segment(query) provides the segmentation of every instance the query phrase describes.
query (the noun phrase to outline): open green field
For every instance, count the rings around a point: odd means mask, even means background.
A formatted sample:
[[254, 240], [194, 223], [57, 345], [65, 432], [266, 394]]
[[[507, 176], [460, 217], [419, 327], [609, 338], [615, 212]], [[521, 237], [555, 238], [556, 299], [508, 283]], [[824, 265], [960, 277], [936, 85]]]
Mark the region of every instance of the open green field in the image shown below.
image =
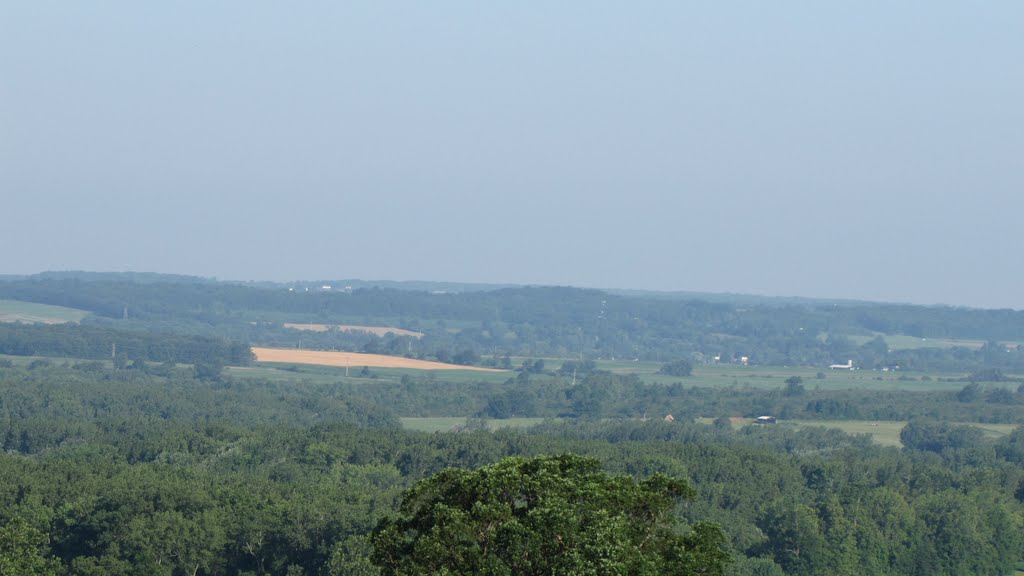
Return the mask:
[[[847, 337], [854, 343], [861, 345], [879, 336], [884, 338], [890, 349], [895, 350], [930, 348], [946, 348], [960, 347], [972, 349], [979, 349], [987, 342], [983, 340], [942, 338], [922, 338], [905, 335], [888, 335], [879, 333], [874, 335], [860, 335]], [[1004, 341], [1003, 343], [1012, 347], [1018, 346], [1019, 342]]]
[[[400, 419], [404, 428], [412, 430], [428, 432], [445, 432], [466, 424], [469, 419], [462, 417], [430, 417], [418, 418], [404, 417]], [[545, 418], [511, 418], [507, 419], [489, 419], [485, 421], [490, 431], [508, 427], [523, 428], [535, 425], [543, 422]]]
[[72, 359], [62, 358], [28, 356], [6, 355], [0, 353], [0, 360], [7, 361], [13, 365], [19, 367], [25, 367], [37, 360], [41, 360], [55, 364], [62, 364], [66, 362], [70, 363]]
[[[944, 374], [906, 371], [832, 370], [811, 367], [747, 366], [720, 364], [696, 366], [690, 377], [667, 376], [657, 373], [664, 363], [652, 361], [618, 361], [598, 360], [597, 368], [620, 374], [635, 374], [647, 383], [668, 385], [679, 382], [684, 385], [716, 388], [735, 387], [749, 387], [763, 389], [782, 389], [787, 378], [800, 376], [806, 389], [838, 390], [851, 389], [917, 391], [953, 391], [962, 389], [965, 383], [957, 380], [964, 374]], [[306, 380], [322, 383], [354, 380], [384, 382], [398, 382], [405, 376], [457, 383], [482, 381], [500, 383], [516, 376], [515, 371], [479, 372], [460, 370], [434, 370], [428, 371], [405, 368], [370, 368], [371, 378], [359, 376], [362, 366], [350, 366], [346, 375], [346, 368], [303, 364], [257, 363], [250, 367], [229, 369], [232, 374], [243, 377], [257, 377], [275, 381]], [[545, 358], [547, 371], [557, 370], [565, 359]], [[991, 383], [987, 386], [1003, 386], [1016, 388], [1016, 383]], [[513, 366], [519, 366], [525, 358], [512, 358]], [[535, 380], [545, 376], [533, 376]], [[823, 378], [816, 377], [820, 371]]]
[[44, 323], [48, 324], [78, 322], [88, 315], [86, 311], [64, 307], [13, 300], [0, 299], [0, 322]]
[[900, 433], [906, 424], [906, 421], [842, 421], [788, 420], [784, 423], [800, 428], [814, 426], [838, 429], [848, 434], [869, 434], [875, 443], [884, 446], [901, 447]]
[[453, 334], [465, 329], [479, 327], [479, 321], [443, 319], [419, 318], [410, 324], [407, 318], [399, 316], [372, 316], [342, 315], [326, 317], [318, 315], [297, 315], [293, 313], [265, 313], [260, 318], [278, 321], [282, 323], [348, 325], [381, 326], [394, 326], [419, 332], [439, 330]]
[[[800, 428], [813, 426], [838, 429], [848, 434], [869, 434], [875, 443], [884, 446], [902, 447], [899, 435], [907, 421], [830, 420], [780, 420], [778, 426], [782, 426]], [[1017, 428], [1017, 424], [999, 424], [964, 422], [966, 424], [981, 429], [987, 438], [1000, 438], [1011, 433]], [[750, 419], [733, 419], [733, 428], [740, 428], [751, 424]], [[699, 418], [698, 422], [710, 424], [715, 420], [710, 418]]]
[[[955, 390], [962, 389], [965, 383], [956, 381], [963, 374], [945, 374], [905, 371], [833, 370], [810, 367], [760, 366], [744, 366], [729, 364], [715, 364], [695, 366], [692, 376], [683, 378], [657, 374], [663, 363], [646, 361], [597, 361], [598, 368], [622, 374], [636, 374], [646, 382], [668, 384], [679, 382], [687, 386], [724, 387], [737, 386], [767, 389], [784, 388], [787, 377], [798, 376], [803, 379], [803, 384], [809, 391], [818, 388], [825, 390], [859, 389], [916, 391]], [[820, 371], [824, 378], [816, 377]]]
[[515, 377], [515, 372], [487, 372], [460, 370], [422, 370], [403, 368], [370, 368], [370, 376], [361, 376], [362, 366], [352, 366], [348, 368], [327, 366], [304, 364], [255, 363], [247, 367], [229, 367], [228, 372], [234, 376], [264, 379], [274, 381], [307, 380], [317, 383], [332, 383], [342, 381], [357, 381], [369, 383], [397, 383], [405, 376], [420, 379], [425, 378], [431, 381], [438, 381], [458, 383], [467, 382], [502, 382]]
[[[778, 426], [797, 428], [816, 426], [837, 429], [849, 434], [866, 434], [871, 436], [874, 442], [882, 446], [901, 447], [899, 436], [902, 429], [906, 425], [906, 421], [826, 420], [787, 420], [779, 422]], [[469, 419], [465, 417], [404, 417], [400, 419], [404, 428], [414, 430], [429, 432], [446, 432], [465, 425]], [[531, 426], [544, 422], [544, 418], [511, 418], [509, 419], [489, 419], [485, 421], [491, 430], [510, 427], [522, 428]], [[987, 437], [995, 439], [1008, 435], [1018, 427], [1014, 424], [969, 423], [962, 423], [982, 429]], [[751, 424], [748, 419], [735, 419], [733, 423], [734, 428], [740, 428]], [[711, 424], [714, 419], [701, 417], [698, 422]]]

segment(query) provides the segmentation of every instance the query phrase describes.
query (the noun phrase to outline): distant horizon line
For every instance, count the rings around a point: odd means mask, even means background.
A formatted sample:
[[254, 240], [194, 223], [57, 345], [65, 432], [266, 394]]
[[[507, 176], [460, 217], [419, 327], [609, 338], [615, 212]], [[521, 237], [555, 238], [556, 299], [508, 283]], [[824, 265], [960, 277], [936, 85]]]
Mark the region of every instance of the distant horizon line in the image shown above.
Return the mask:
[[126, 270], [101, 270], [68, 269], [64, 270], [46, 270], [27, 274], [9, 273], [0, 273], [0, 280], [21, 279], [50, 276], [88, 276], [159, 277], [187, 279], [221, 283], [279, 285], [283, 287], [299, 284], [311, 284], [330, 285], [335, 289], [334, 283], [358, 283], [360, 288], [369, 286], [410, 285], [471, 288], [480, 291], [493, 289], [542, 287], [547, 288], [563, 287], [584, 290], [595, 290], [621, 296], [684, 297], [696, 299], [717, 300], [731, 299], [765, 300], [794, 303], [821, 304], [867, 304], [972, 309], [977, 310], [1006, 310], [1019, 311], [1020, 309], [1004, 306], [986, 306], [940, 303], [923, 303], [907, 301], [872, 300], [859, 298], [792, 295], [774, 295], [745, 292], [667, 289], [604, 287], [557, 283], [529, 282], [497, 282], [442, 280], [393, 279], [329, 278], [285, 280], [227, 278], [187, 273]]

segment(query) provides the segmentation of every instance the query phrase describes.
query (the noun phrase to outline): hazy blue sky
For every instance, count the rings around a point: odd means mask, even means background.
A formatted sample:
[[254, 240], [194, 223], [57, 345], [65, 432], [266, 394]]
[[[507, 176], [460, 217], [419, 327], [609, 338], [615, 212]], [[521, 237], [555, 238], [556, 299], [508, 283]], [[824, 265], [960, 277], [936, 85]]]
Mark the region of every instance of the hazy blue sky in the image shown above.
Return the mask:
[[0, 14], [0, 274], [72, 269], [158, 271], [242, 279], [344, 278], [528, 283], [810, 296], [1024, 308], [1019, 224], [1024, 214], [1024, 2], [402, 2], [1, 2]]

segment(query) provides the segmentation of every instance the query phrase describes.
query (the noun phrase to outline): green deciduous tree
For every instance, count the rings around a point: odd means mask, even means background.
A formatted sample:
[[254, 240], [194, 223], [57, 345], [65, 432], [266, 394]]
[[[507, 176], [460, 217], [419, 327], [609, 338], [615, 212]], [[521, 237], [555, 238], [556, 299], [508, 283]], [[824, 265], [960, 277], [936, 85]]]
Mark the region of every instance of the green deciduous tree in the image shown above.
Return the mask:
[[61, 573], [61, 566], [59, 561], [48, 556], [47, 536], [19, 517], [15, 517], [0, 528], [0, 575], [35, 576], [54, 576]]
[[677, 499], [695, 496], [688, 483], [659, 474], [638, 483], [629, 477], [612, 477], [603, 472], [597, 460], [570, 455], [529, 458], [513, 457], [474, 471], [447, 469], [417, 484], [405, 494], [398, 516], [381, 521], [371, 539], [374, 549], [373, 559], [385, 576], [444, 575], [497, 575], [520, 576], [562, 574], [587, 575], [721, 575], [729, 559], [721, 547], [725, 539], [717, 526], [699, 522], [687, 533], [682, 532], [673, 513]]
[[804, 395], [806, 391], [803, 383], [803, 379], [799, 376], [792, 376], [785, 380], [786, 387], [783, 391], [783, 394], [788, 397], [799, 396]]
[[804, 504], [795, 504], [791, 502], [776, 502], [765, 512], [760, 520], [759, 525], [767, 537], [766, 549], [787, 574], [802, 575], [824, 573], [826, 542], [815, 510]]
[[938, 453], [948, 449], [963, 449], [976, 447], [982, 442], [984, 434], [980, 429], [972, 426], [922, 420], [912, 420], [900, 431], [900, 439], [905, 447], [911, 449], [929, 451]]
[[692, 364], [689, 360], [681, 359], [663, 365], [660, 369], [659, 373], [671, 376], [683, 377], [690, 376], [693, 368]]

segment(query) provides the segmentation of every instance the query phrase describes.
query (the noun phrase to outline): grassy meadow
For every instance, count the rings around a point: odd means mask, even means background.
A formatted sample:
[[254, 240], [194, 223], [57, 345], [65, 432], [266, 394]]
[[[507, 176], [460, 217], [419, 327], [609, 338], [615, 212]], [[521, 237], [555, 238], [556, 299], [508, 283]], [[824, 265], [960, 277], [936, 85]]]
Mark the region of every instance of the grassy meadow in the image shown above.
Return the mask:
[[[696, 365], [691, 376], [683, 378], [658, 374], [663, 363], [648, 361], [597, 361], [598, 368], [621, 374], [636, 374], [646, 382], [665, 384], [680, 382], [687, 386], [718, 387], [739, 386], [766, 389], [781, 388], [785, 386], [785, 380], [794, 376], [802, 377], [805, 388], [826, 390], [859, 389], [917, 391], [946, 390], [960, 390], [965, 383], [956, 380], [964, 374], [940, 374], [908, 371], [832, 370], [809, 367], [761, 366], [745, 366], [729, 364]], [[823, 377], [818, 379], [819, 371]]]
[[423, 370], [407, 368], [392, 368], [368, 367], [369, 375], [362, 375], [363, 366], [354, 365], [347, 368], [343, 367], [288, 363], [257, 363], [247, 367], [228, 367], [229, 374], [245, 378], [258, 378], [273, 381], [288, 381], [292, 380], [309, 381], [317, 383], [351, 382], [378, 383], [393, 383], [400, 382], [404, 376], [426, 381], [441, 381], [458, 383], [467, 382], [503, 382], [515, 376], [515, 372], [486, 372], [463, 370]]
[[[786, 420], [780, 422], [777, 426], [800, 428], [816, 426], [841, 430], [846, 433], [855, 435], [864, 434], [871, 436], [874, 442], [882, 446], [901, 447], [900, 432], [907, 423], [903, 421], [828, 420]], [[446, 432], [467, 424], [470, 419], [466, 417], [454, 416], [450, 417], [404, 417], [400, 418], [403, 427], [407, 429], [428, 432]], [[489, 429], [494, 430], [505, 428], [524, 428], [544, 422], [544, 418], [511, 418], [507, 419], [484, 419]], [[995, 439], [1012, 433], [1017, 424], [993, 424], [968, 422], [964, 423], [981, 429], [987, 437]], [[735, 418], [732, 426], [737, 429], [753, 424], [749, 419]], [[698, 422], [711, 425], [713, 418], [698, 418]]]
[[[679, 382], [688, 387], [693, 386], [714, 388], [747, 387], [762, 389], [779, 389], [784, 387], [786, 379], [797, 376], [803, 379], [803, 385], [808, 389], [836, 390], [855, 389], [915, 391], [954, 391], [963, 388], [964, 382], [958, 380], [966, 374], [946, 374], [904, 371], [850, 370], [832, 370], [809, 367], [749, 366], [718, 364], [696, 366], [689, 377], [668, 376], [658, 373], [663, 363], [652, 361], [622, 361], [598, 360], [597, 368], [620, 374], [635, 374], [647, 383], [669, 385]], [[281, 381], [300, 379], [326, 383], [355, 380], [370, 382], [398, 382], [404, 376], [431, 381], [464, 382], [503, 382], [516, 376], [515, 371], [481, 372], [455, 369], [451, 370], [421, 370], [409, 368], [370, 367], [370, 376], [361, 376], [362, 366], [338, 367], [291, 363], [257, 363], [250, 367], [230, 368], [231, 373], [243, 377], [249, 376]], [[544, 358], [547, 372], [556, 371], [566, 359]], [[1016, 388], [1016, 383], [989, 383], [988, 386], [1003, 386]], [[512, 358], [512, 366], [520, 366], [526, 358]], [[557, 377], [549, 374], [534, 376], [535, 379]]]
[[[918, 391], [943, 390], [951, 391], [963, 388], [965, 382], [957, 380], [963, 375], [897, 371], [851, 370], [823, 370], [805, 367], [763, 366], [745, 366], [726, 364], [695, 366], [692, 376], [683, 378], [658, 374], [663, 362], [643, 361], [598, 360], [597, 368], [621, 374], [635, 374], [647, 383], [668, 385], [678, 382], [686, 386], [721, 388], [740, 386], [764, 389], [779, 389], [785, 386], [785, 380], [794, 376], [800, 377], [807, 389], [837, 390], [852, 389]], [[370, 368], [369, 375], [361, 375], [362, 367], [350, 366], [347, 376], [344, 368], [314, 365], [257, 363], [253, 367], [229, 368], [231, 375], [281, 381], [313, 382], [327, 384], [342, 381], [369, 385], [400, 382], [403, 377], [413, 378], [415, 383], [426, 384], [433, 382], [503, 382], [516, 376], [516, 372], [473, 372], [462, 370], [421, 370], [401, 368]], [[784, 420], [778, 426], [799, 428], [813, 426], [835, 428], [850, 434], [867, 434], [880, 446], [901, 447], [899, 436], [906, 421], [826, 420]], [[469, 418], [465, 415], [440, 417], [401, 417], [403, 428], [427, 432], [444, 432], [467, 424]], [[488, 428], [527, 427], [542, 422], [543, 418], [514, 418], [505, 420], [486, 419]], [[988, 437], [997, 438], [1012, 432], [1016, 426], [1011, 424], [968, 423], [984, 431]], [[548, 372], [558, 370], [564, 359], [544, 358]], [[735, 418], [732, 425], [737, 428], [750, 424], [749, 419]], [[532, 358], [511, 358], [515, 367]], [[544, 378], [560, 377], [549, 374], [532, 376], [534, 382]], [[705, 418], [698, 421], [710, 424], [714, 419]], [[1016, 383], [1004, 384], [1016, 388]]]
[[[861, 345], [879, 336], [884, 338], [889, 348], [893, 350], [902, 350], [928, 348], [941, 348], [946, 349], [956, 347], [975, 349], [981, 348], [986, 342], [985, 340], [945, 338], [923, 338], [899, 334], [889, 335], [879, 333], [872, 335], [860, 335], [847, 337], [854, 343]], [[1012, 341], [1004, 341], [1003, 343], [1009, 346], [1014, 347], [1021, 343]]]
[[[428, 432], [444, 432], [452, 430], [457, 427], [466, 425], [469, 419], [465, 417], [424, 417], [420, 418], [400, 417], [403, 427], [407, 429]], [[503, 428], [524, 428], [544, 422], [545, 418], [509, 418], [507, 419], [490, 419], [484, 420], [490, 430], [495, 430]]]
[[0, 299], [0, 322], [43, 323], [47, 324], [68, 323], [77, 323], [90, 314], [86, 311], [64, 307], [13, 300]]

